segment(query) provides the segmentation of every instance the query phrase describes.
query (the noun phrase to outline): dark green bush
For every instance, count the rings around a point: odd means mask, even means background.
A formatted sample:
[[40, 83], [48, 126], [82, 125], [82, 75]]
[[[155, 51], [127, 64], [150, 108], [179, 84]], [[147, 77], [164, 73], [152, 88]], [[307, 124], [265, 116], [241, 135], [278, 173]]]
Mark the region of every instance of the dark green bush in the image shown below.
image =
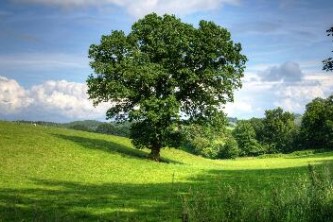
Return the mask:
[[222, 159], [234, 159], [239, 156], [240, 152], [240, 151], [238, 147], [237, 141], [232, 137], [229, 137], [224, 145], [221, 145], [219, 152], [218, 157]]
[[212, 127], [196, 125], [195, 123], [191, 125], [187, 125], [182, 127], [181, 132], [182, 136], [181, 137], [181, 146], [184, 147], [184, 150], [193, 154], [200, 155], [204, 157], [213, 159], [218, 158], [220, 147], [220, 143], [216, 142], [220, 140], [224, 137], [223, 129], [218, 130], [218, 129]]

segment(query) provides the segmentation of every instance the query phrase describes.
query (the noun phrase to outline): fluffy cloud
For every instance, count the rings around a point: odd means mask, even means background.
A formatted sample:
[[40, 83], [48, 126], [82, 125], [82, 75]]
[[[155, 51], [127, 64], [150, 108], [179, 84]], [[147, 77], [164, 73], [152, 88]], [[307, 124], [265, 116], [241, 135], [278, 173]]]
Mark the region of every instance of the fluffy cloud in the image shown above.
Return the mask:
[[244, 114], [252, 114], [254, 111], [251, 103], [250, 102], [243, 99], [240, 99], [233, 103], [228, 103], [225, 108], [224, 110], [228, 115], [228, 116], [232, 117], [236, 117], [242, 115], [244, 118]]
[[85, 84], [65, 81], [47, 81], [42, 84], [33, 86], [31, 89], [26, 90], [18, 84], [15, 80], [11, 80], [0, 76], [0, 110], [1, 112], [0, 117], [7, 119], [16, 119], [39, 120], [62, 122], [67, 121], [81, 119], [104, 119], [108, 104], [102, 104], [97, 107], [93, 107], [92, 102], [88, 100], [87, 87]]
[[332, 94], [333, 90], [333, 79], [330, 73], [307, 73], [302, 81], [298, 83], [290, 84], [284, 84], [276, 85], [274, 88], [276, 98], [275, 105], [280, 106], [289, 111], [299, 113], [303, 113], [305, 109], [305, 105], [317, 97], [325, 98]]
[[199, 11], [203, 11], [212, 10], [220, 7], [225, 4], [239, 4], [240, 0], [194, 0], [190, 1], [168, 0], [139, 0], [135, 1], [127, 0], [101, 0], [97, 1], [93, 0], [65, 0], [67, 1], [59, 0], [11, 0], [18, 3], [30, 3], [50, 5], [54, 5], [63, 7], [90, 6], [95, 6], [114, 5], [122, 7], [126, 9], [132, 16], [140, 17], [151, 12], [164, 13], [183, 14], [181, 15], [193, 13]]
[[34, 106], [39, 110], [41, 109], [47, 112], [73, 119], [88, 119], [98, 117], [105, 115], [106, 107], [103, 105], [95, 109], [92, 105], [92, 102], [88, 100], [88, 97], [86, 93], [88, 87], [84, 84], [80, 83], [68, 82], [63, 80], [61, 81], [48, 81], [40, 85], [34, 86], [29, 92], [30, 97], [34, 98]]
[[265, 110], [273, 109], [279, 106], [288, 111], [301, 114], [304, 112], [306, 104], [307, 104], [317, 97], [325, 98], [332, 94], [333, 90], [333, 80], [332, 73], [318, 72], [314, 72], [312, 68], [308, 69], [308, 64], [306, 63], [299, 64], [294, 62], [289, 62], [279, 65], [270, 66], [264, 65], [250, 67], [251, 72], [247, 71], [243, 80], [243, 87], [239, 91], [235, 92], [235, 102], [226, 105], [225, 111], [232, 117], [248, 118], [255, 117], [262, 117]]
[[276, 86], [276, 91], [277, 101], [273, 103], [277, 106], [282, 106], [285, 110], [297, 113], [303, 113], [305, 108], [305, 105], [315, 98], [320, 97], [324, 98], [327, 96], [322, 85], [315, 84], [313, 85], [309, 85], [304, 82], [305, 83], [291, 86], [285, 86], [281, 85], [277, 87]]
[[32, 99], [27, 96], [27, 92], [14, 80], [8, 79], [4, 77], [0, 76], [0, 113], [5, 114], [13, 113], [17, 113], [19, 112], [23, 109], [29, 106], [33, 101]]
[[304, 75], [300, 68], [299, 64], [294, 62], [287, 62], [279, 66], [277, 66], [269, 67], [269, 68], [260, 73], [260, 75], [263, 81], [273, 81], [294, 82], [298, 82], [302, 80]]

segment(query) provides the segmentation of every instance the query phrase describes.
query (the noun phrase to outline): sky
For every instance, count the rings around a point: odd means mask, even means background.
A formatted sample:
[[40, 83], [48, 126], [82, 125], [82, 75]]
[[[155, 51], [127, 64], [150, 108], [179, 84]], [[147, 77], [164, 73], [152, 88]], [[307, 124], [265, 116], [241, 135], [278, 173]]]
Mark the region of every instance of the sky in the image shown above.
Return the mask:
[[105, 113], [111, 103], [104, 103], [94, 107], [88, 98], [86, 80], [93, 71], [89, 66], [88, 49], [91, 44], [98, 44], [102, 35], [110, 34], [112, 30], [122, 30], [128, 33], [131, 29], [131, 25], [148, 13], [155, 12], [161, 15], [166, 13], [175, 15], [183, 21], [197, 27], [200, 20], [208, 20], [228, 29], [234, 42], [240, 42], [248, 60], [243, 80], [243, 87], [235, 92], [235, 102], [226, 104], [225, 111], [229, 116], [244, 119], [255, 117], [263, 117], [266, 110], [281, 107], [287, 111], [303, 114], [306, 104], [317, 97], [327, 97], [333, 93], [333, 72], [322, 71], [322, 60], [332, 56], [333, 45], [331, 37], [327, 36], [326, 30], [333, 25], [333, 1], [329, 0], [196, 0], [189, 1], [179, 0], [55, 0], [1, 0], [0, 8], [0, 120], [20, 120], [64, 122], [88, 119], [105, 121]]

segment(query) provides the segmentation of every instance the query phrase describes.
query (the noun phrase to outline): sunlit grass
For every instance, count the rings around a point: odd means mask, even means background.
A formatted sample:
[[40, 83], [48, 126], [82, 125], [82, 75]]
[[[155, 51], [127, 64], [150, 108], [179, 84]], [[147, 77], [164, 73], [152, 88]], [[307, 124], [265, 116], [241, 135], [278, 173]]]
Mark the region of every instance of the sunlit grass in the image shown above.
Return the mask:
[[182, 196], [194, 190], [212, 195], [220, 188], [226, 193], [228, 187], [240, 186], [250, 192], [257, 192], [257, 196], [267, 198], [268, 194], [274, 187], [283, 186], [287, 187], [299, 179], [307, 179], [307, 164], [319, 164], [333, 162], [333, 153], [311, 154], [305, 156], [285, 155], [278, 157], [252, 158], [242, 158], [234, 160], [210, 160], [195, 156], [176, 149], [167, 148], [162, 151], [163, 163], [156, 163], [146, 159], [148, 151], [134, 149], [128, 139], [120, 137], [50, 127], [0, 122], [0, 221], [20, 221], [24, 219], [28, 221], [70, 221], [74, 220], [87, 221], [105, 220], [136, 221], [160, 221], [180, 220], [182, 215]]

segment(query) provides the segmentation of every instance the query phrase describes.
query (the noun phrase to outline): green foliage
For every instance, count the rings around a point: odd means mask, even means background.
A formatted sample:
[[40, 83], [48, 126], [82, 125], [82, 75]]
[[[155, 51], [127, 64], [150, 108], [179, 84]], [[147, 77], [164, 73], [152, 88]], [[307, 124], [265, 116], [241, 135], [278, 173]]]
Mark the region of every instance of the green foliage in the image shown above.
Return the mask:
[[249, 121], [251, 124], [255, 132], [256, 137], [257, 141], [261, 143], [262, 144], [264, 143], [265, 139], [264, 134], [265, 136], [264, 129], [264, 124], [263, 119], [259, 118], [251, 118]]
[[238, 146], [240, 150], [240, 155], [244, 156], [255, 155], [259, 155], [263, 153], [262, 147], [260, 145], [256, 139], [256, 133], [252, 125], [249, 121], [239, 121], [236, 127], [233, 131], [232, 133], [238, 144]]
[[[153, 13], [148, 15], [134, 23], [128, 36], [122, 31], [114, 31], [109, 35], [102, 36], [100, 45], [91, 44], [89, 52], [90, 64], [95, 73], [87, 78], [88, 93], [94, 104], [110, 100], [114, 104], [107, 112], [107, 118], [115, 118], [119, 120], [128, 119], [135, 122], [131, 135], [134, 143], [137, 147], [148, 147], [158, 155], [159, 149], [172, 139], [166, 129], [181, 121], [181, 115], [185, 115], [188, 121], [202, 124], [207, 123], [211, 124], [218, 120], [221, 113], [218, 109], [225, 103], [233, 100], [233, 90], [241, 87], [241, 80], [247, 59], [241, 52], [241, 44], [232, 42], [230, 32], [212, 22], [200, 21], [198, 28], [182, 22], [174, 16], [166, 15], [161, 17]], [[135, 132], [134, 128], [142, 130], [142, 132]]]
[[221, 147], [221, 143], [223, 143], [225, 138], [225, 128], [223, 123], [219, 126], [212, 126], [193, 124], [189, 125], [183, 125], [181, 130], [180, 141], [180, 145], [185, 148], [185, 150], [191, 153], [205, 157], [213, 159], [217, 158]]
[[306, 106], [306, 110], [303, 116], [301, 127], [301, 137], [304, 141], [303, 143], [305, 147], [310, 148], [316, 147], [321, 148], [331, 148], [332, 150], [333, 144], [333, 95], [326, 99], [318, 98], [315, 99]]
[[95, 132], [100, 133], [114, 135], [120, 136], [129, 137], [130, 131], [130, 124], [127, 122], [123, 122], [125, 123], [102, 123], [96, 128]]
[[[53, 125], [53, 126], [64, 127], [71, 129], [79, 130], [83, 131], [100, 133], [105, 134], [121, 136], [125, 137], [129, 137], [130, 133], [130, 131], [131, 123], [127, 122], [122, 122], [118, 123], [114, 122], [110, 122], [108, 123], [91, 120], [86, 120], [82, 121], [76, 121], [68, 123]], [[36, 124], [41, 125], [52, 126], [51, 124], [38, 124], [39, 122]]]
[[90, 129], [86, 126], [82, 124], [76, 123], [77, 124], [73, 124], [68, 127], [71, 129], [72, 129], [84, 131], [90, 131]]
[[[65, 127], [73, 129], [77, 129], [81, 128], [81, 130], [86, 131], [91, 131], [91, 132], [96, 130], [99, 125], [103, 123], [98, 121], [92, 120], [84, 120], [82, 121], [75, 121], [68, 123], [61, 124]], [[78, 126], [80, 127], [77, 127]]]
[[204, 149], [209, 147], [211, 145], [209, 140], [208, 139], [203, 137], [198, 136], [194, 138], [191, 145], [193, 146], [193, 149], [196, 154], [202, 154], [204, 153]]
[[281, 107], [271, 110], [266, 110], [265, 114], [265, 118], [263, 120], [264, 127], [263, 130], [264, 142], [267, 143], [270, 149], [269, 152], [289, 152], [293, 150], [294, 140], [297, 130], [295, 123], [295, 115], [288, 112], [284, 112]]
[[234, 159], [239, 156], [241, 151], [240, 150], [238, 146], [238, 144], [236, 140], [231, 136], [230, 135], [227, 139], [225, 144], [221, 146], [219, 152], [218, 157], [222, 159]]

